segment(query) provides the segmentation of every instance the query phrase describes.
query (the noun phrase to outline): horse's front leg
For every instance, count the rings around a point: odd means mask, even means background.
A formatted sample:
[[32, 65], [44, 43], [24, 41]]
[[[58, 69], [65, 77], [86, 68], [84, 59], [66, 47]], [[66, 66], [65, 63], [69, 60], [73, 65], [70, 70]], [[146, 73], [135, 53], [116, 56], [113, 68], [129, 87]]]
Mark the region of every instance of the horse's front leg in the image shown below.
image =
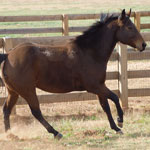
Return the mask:
[[116, 125], [112, 116], [109, 104], [107, 98], [103, 95], [99, 96], [101, 95], [98, 95], [99, 101], [102, 107], [108, 118], [110, 125], [111, 129], [115, 130], [116, 132], [121, 134], [124, 133], [120, 130], [122, 129], [119, 129]]
[[118, 126], [122, 128], [123, 126], [123, 111], [120, 105], [118, 96], [114, 93], [108, 89], [107, 89], [109, 94], [107, 95], [109, 95], [108, 98], [114, 102], [116, 106], [118, 115], [117, 122], [118, 120]]
[[[111, 113], [110, 107], [108, 103], [108, 100], [107, 100], [110, 96], [111, 95], [111, 99], [112, 97], [113, 96], [110, 93], [110, 89], [109, 91], [108, 89], [105, 85], [105, 83], [101, 82], [100, 84], [99, 80], [100, 82], [99, 78], [87, 78], [85, 79], [84, 77], [84, 85], [87, 91], [89, 92], [97, 95], [99, 99], [99, 101], [102, 107], [108, 118], [110, 125], [110, 127], [118, 133], [122, 133], [121, 129], [117, 127], [117, 125], [115, 123]], [[123, 113], [121, 113], [121, 109], [122, 110], [119, 103], [119, 100], [118, 99], [115, 101], [117, 105], [117, 109], [122, 122], [123, 122]], [[89, 77], [91, 77], [90, 75]]]

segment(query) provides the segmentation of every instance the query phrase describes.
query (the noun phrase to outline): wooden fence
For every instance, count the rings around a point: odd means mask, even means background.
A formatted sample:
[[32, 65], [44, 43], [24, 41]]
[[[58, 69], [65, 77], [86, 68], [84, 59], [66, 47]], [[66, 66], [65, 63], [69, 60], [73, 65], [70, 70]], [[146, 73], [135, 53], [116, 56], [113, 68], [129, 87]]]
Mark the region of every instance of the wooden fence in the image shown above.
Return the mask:
[[[42, 33], [62, 33], [62, 35], [69, 35], [70, 32], [81, 32], [87, 29], [88, 27], [89, 26], [84, 26], [70, 27], [69, 25], [69, 21], [74, 20], [85, 20], [94, 19], [98, 19], [100, 18], [100, 14], [64, 14], [62, 15], [53, 15], [35, 16], [0, 16], [0, 22], [28, 22], [53, 21], [61, 21], [62, 23], [62, 27], [40, 28], [30, 28], [12, 29], [0, 29], [0, 34], [8, 35], [11, 34], [25, 34]], [[141, 17], [146, 17], [150, 16], [150, 12], [140, 11], [142, 12], [132, 12], [131, 17], [134, 17], [134, 21], [138, 29], [150, 29], [150, 23], [144, 24], [141, 23]]]
[[[62, 20], [62, 27], [52, 28], [33, 28], [11, 29], [0, 29], [0, 34], [16, 34], [39, 33], [55, 33], [60, 32], [65, 36], [57, 37], [38, 37], [16, 38], [0, 38], [0, 47], [5, 49], [7, 53], [10, 50], [18, 44], [24, 42], [34, 42], [42, 44], [59, 45], [65, 42], [69, 39], [75, 37], [69, 35], [70, 32], [80, 32], [85, 30], [89, 27], [82, 26], [74, 27], [69, 27], [69, 20], [73, 20], [94, 19], [98, 19], [100, 16], [100, 14], [87, 14], [73, 15], [58, 15], [36, 16], [0, 16], [0, 22], [15, 22], [38, 21], [47, 21]], [[113, 91], [121, 98], [123, 108], [128, 108], [128, 97], [150, 96], [150, 88], [136, 89], [128, 89], [128, 79], [139, 78], [146, 78], [150, 77], [150, 70], [127, 71], [127, 60], [142, 60], [150, 58], [150, 52], [148, 47], [146, 51], [139, 54], [139, 52], [136, 53], [128, 50], [126, 45], [118, 44], [117, 52], [113, 52], [110, 60], [118, 60], [118, 71], [112, 72], [107, 72], [107, 80], [119, 80], [119, 85], [117, 89]], [[38, 95], [40, 103], [47, 103], [60, 102], [73, 101], [96, 100], [96, 95], [84, 92], [72, 92], [74, 93], [60, 94], [52, 94]], [[150, 24], [141, 24], [141, 17], [150, 16], [150, 12], [133, 12], [131, 17], [134, 17], [134, 21], [138, 29], [138, 30], [143, 29], [150, 29]], [[145, 41], [150, 41], [150, 33], [142, 33], [143, 37], [144, 37]], [[17, 104], [21, 105], [27, 103], [20, 97]], [[2, 105], [6, 97], [0, 97], [0, 105]]]

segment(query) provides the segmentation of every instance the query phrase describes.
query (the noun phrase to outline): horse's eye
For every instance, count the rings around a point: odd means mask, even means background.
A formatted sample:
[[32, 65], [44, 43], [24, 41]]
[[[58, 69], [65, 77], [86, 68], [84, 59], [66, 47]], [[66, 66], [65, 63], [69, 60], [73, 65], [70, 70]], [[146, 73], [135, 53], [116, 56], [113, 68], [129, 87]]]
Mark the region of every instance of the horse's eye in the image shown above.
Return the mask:
[[134, 28], [132, 26], [128, 26], [128, 29], [131, 30]]

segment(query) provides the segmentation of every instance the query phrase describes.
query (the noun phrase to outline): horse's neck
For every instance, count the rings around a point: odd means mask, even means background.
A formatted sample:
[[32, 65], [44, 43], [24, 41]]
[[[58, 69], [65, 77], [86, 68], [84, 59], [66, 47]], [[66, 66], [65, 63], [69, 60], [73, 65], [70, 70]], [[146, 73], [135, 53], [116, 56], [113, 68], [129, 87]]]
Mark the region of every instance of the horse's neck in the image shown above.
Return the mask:
[[97, 57], [101, 58], [102, 60], [103, 61], [108, 62], [109, 59], [113, 50], [114, 49], [117, 42], [116, 37], [115, 39], [116, 31], [115, 29], [111, 30], [112, 29], [106, 29], [102, 39], [99, 43], [98, 47], [97, 48]]

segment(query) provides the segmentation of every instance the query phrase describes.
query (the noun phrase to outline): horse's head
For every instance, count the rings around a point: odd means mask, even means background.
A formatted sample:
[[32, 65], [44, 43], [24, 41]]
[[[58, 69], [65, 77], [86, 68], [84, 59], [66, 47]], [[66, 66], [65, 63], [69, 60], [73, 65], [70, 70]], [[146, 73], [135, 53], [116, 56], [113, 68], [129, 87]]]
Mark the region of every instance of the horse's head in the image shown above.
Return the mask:
[[137, 48], [137, 50], [141, 51], [145, 50], [146, 44], [141, 35], [135, 26], [130, 19], [131, 12], [131, 8], [130, 11], [130, 12], [126, 14], [125, 9], [124, 9], [118, 18], [118, 22], [119, 28], [117, 31], [117, 40], [123, 43], [124, 44], [126, 44], [135, 48]]

